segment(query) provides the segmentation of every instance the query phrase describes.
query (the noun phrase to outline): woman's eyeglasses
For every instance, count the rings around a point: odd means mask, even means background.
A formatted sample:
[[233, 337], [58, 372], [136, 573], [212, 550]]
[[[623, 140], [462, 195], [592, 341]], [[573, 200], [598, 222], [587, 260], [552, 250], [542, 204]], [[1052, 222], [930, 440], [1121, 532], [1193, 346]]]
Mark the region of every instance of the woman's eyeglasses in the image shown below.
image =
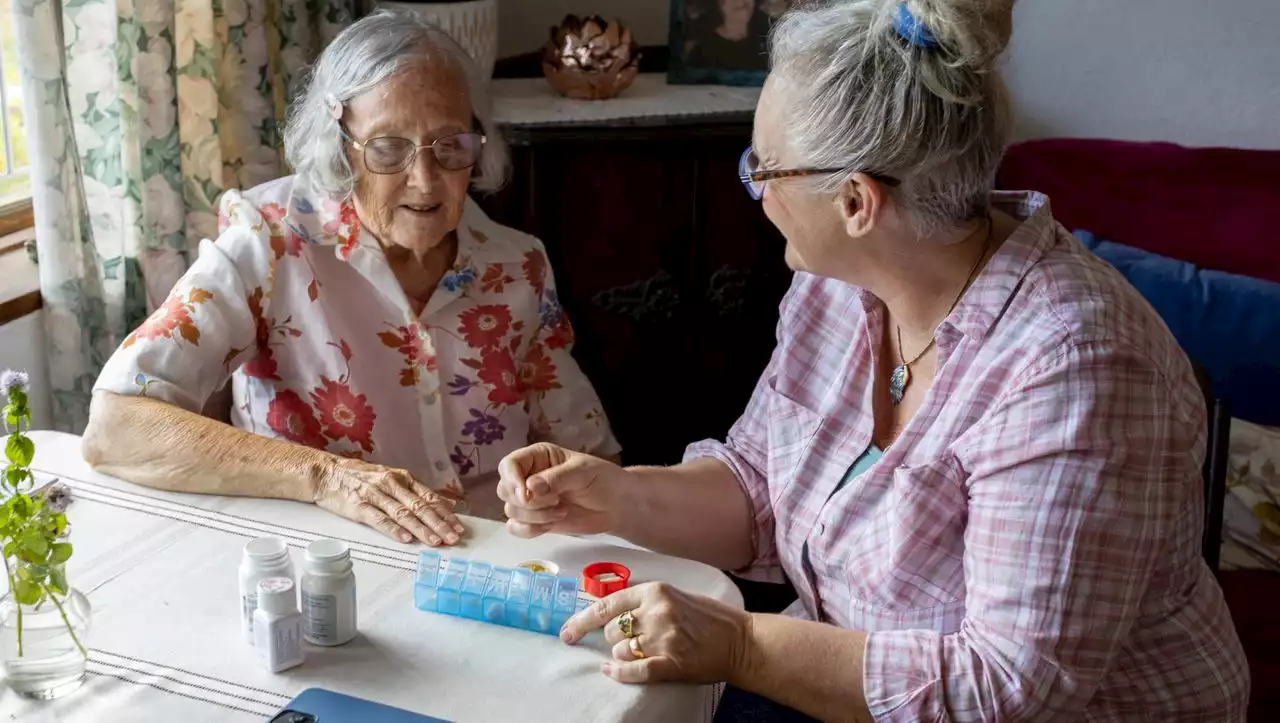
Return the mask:
[[362, 152], [366, 170], [376, 174], [394, 174], [404, 171], [413, 163], [420, 149], [429, 149], [440, 167], [446, 170], [462, 170], [475, 166], [487, 141], [486, 135], [473, 132], [465, 132], [441, 137], [428, 144], [419, 145], [408, 139], [397, 137], [377, 137], [361, 142], [354, 139], [343, 125], [339, 124], [341, 136]]
[[[844, 173], [848, 169], [809, 169], [759, 170], [760, 161], [751, 145], [744, 150], [739, 163], [739, 177], [751, 197], [757, 201], [762, 199], [766, 181], [785, 178], [809, 176], [821, 174]], [[901, 183], [898, 179], [878, 173], [866, 173], [872, 178], [888, 186], [896, 186]]]

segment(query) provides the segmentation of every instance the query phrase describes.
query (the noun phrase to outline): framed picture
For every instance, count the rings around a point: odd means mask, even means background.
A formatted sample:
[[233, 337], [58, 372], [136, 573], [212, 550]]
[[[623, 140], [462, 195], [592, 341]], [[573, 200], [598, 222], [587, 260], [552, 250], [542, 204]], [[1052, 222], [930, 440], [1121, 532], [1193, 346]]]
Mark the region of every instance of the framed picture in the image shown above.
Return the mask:
[[668, 82], [674, 84], [717, 84], [747, 86], [762, 86], [768, 70], [767, 37], [772, 23], [786, 11], [794, 0], [671, 0], [669, 43], [670, 51]]

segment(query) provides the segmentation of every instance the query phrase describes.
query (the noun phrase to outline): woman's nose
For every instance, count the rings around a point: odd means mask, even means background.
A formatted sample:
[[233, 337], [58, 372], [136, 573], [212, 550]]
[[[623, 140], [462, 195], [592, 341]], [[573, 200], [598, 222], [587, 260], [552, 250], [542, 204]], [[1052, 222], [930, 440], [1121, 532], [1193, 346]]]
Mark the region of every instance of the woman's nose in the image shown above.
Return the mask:
[[430, 190], [440, 177], [440, 168], [431, 148], [421, 148], [406, 171], [409, 175], [410, 185], [426, 190]]

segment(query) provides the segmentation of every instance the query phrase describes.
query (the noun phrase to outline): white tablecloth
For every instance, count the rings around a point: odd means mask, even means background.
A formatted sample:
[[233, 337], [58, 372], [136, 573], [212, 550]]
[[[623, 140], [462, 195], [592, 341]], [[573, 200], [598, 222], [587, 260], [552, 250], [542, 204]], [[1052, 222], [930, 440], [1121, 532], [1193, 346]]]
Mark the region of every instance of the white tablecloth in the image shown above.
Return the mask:
[[[412, 589], [417, 551], [310, 505], [282, 501], [175, 494], [138, 487], [92, 472], [81, 458], [77, 436], [37, 431], [35, 469], [43, 476], [57, 476], [72, 488], [74, 501], [68, 512], [75, 552], [68, 569], [69, 582], [86, 594], [93, 607], [88, 679], [80, 691], [52, 703], [28, 703], [5, 688], [0, 695], [0, 721], [109, 723], [263, 721], [308, 686], [328, 688], [454, 721], [705, 721], [711, 718], [716, 692], [713, 686], [662, 685], [645, 687], [618, 685], [598, 672], [608, 650], [599, 632], [573, 648], [553, 637], [415, 610]], [[245, 541], [266, 534], [287, 540], [300, 566], [300, 548], [321, 536], [345, 540], [351, 547], [357, 581], [360, 637], [340, 648], [308, 648], [306, 664], [281, 674], [269, 674], [239, 634], [237, 568]], [[454, 553], [508, 566], [530, 558], [552, 559], [568, 572], [600, 559], [620, 562], [632, 568], [634, 581], [660, 580], [734, 604], [743, 602], [735, 586], [720, 572], [699, 563], [611, 545], [599, 539], [550, 536], [528, 541], [512, 538], [500, 524], [471, 518], [469, 540]]]

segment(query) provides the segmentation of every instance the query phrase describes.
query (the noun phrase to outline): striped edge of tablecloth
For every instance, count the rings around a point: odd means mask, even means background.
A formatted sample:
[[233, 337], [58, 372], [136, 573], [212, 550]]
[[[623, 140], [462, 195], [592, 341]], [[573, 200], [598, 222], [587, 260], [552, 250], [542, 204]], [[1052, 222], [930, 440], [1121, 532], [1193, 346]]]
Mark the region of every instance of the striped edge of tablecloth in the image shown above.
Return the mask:
[[[314, 532], [219, 511], [211, 510], [139, 492], [121, 489], [61, 475], [56, 476], [49, 472], [37, 469], [39, 485], [57, 479], [75, 490], [77, 499], [181, 522], [248, 539], [263, 537], [277, 537], [291, 547], [302, 550], [310, 543], [320, 539], [337, 539], [347, 544], [353, 560], [416, 574], [419, 553]], [[597, 599], [579, 590], [579, 601], [590, 603]]]
[[129, 684], [147, 687], [193, 701], [215, 706], [262, 720], [269, 718], [288, 704], [292, 696], [246, 685], [145, 659], [94, 648], [90, 652], [86, 673], [97, 678], [108, 679], [117, 684]]

